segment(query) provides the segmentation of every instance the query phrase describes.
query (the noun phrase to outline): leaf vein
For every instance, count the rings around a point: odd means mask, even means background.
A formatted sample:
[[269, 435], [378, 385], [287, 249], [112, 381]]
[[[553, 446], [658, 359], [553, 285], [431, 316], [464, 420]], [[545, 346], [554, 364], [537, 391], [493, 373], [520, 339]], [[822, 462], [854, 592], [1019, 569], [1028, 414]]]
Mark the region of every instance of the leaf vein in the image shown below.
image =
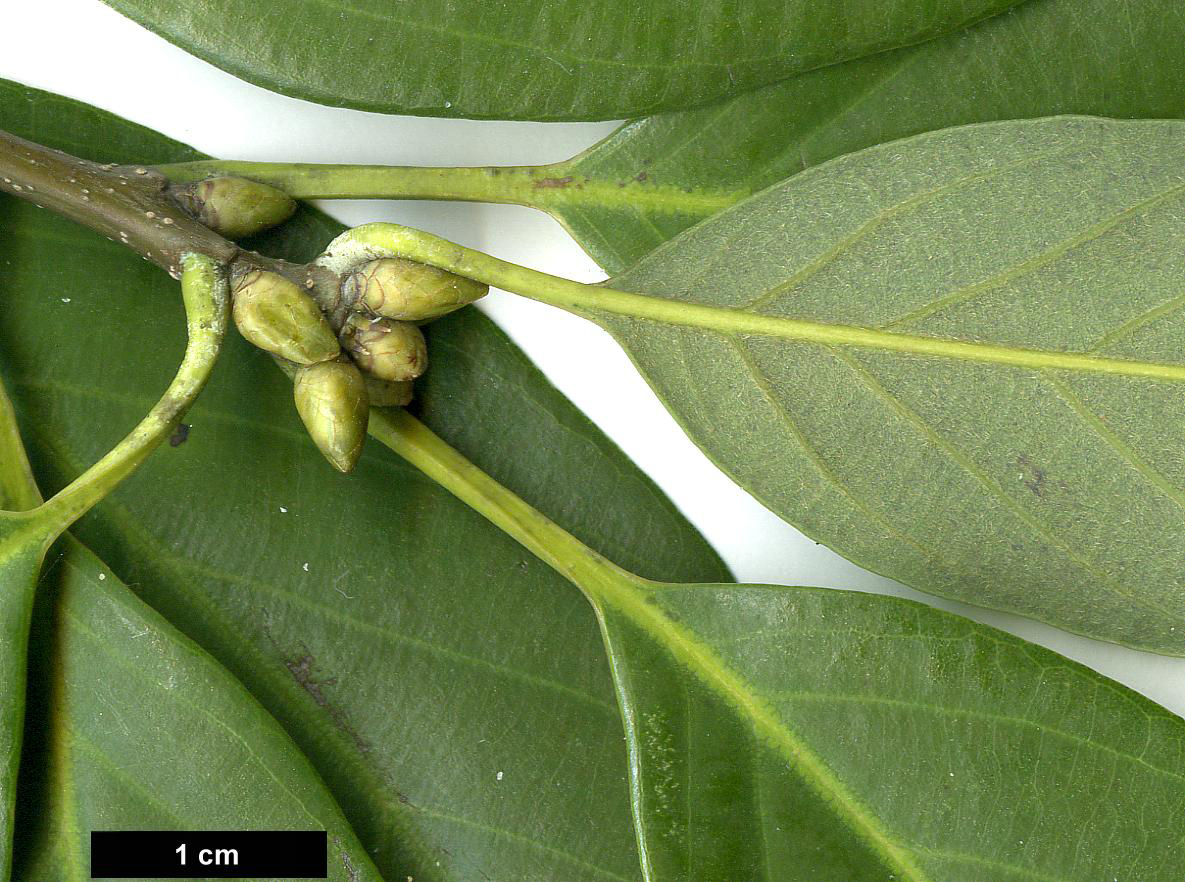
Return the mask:
[[792, 701], [809, 701], [879, 705], [914, 709], [944, 716], [965, 716], [1023, 727], [1031, 728], [1045, 735], [1052, 735], [1074, 744], [1079, 748], [1085, 747], [1142, 766], [1159, 775], [1185, 782], [1185, 774], [1166, 769], [1152, 764], [1142, 757], [1098, 742], [1050, 724], [1011, 715], [965, 707], [947, 707], [917, 700], [867, 694], [799, 690], [778, 692], [771, 695], [774, 699]]
[[951, 444], [944, 439], [924, 420], [881, 385], [865, 367], [842, 350], [832, 349], [833, 353], [850, 367], [854, 374], [859, 378], [892, 409], [922, 432], [928, 440], [1013, 513], [1017, 518], [1046, 539], [1051, 545], [1060, 549], [1072, 560], [1117, 594], [1142, 607], [1170, 617], [1175, 616], [1172, 611], [1124, 588], [1108, 576], [1097, 564], [1084, 557], [1023, 508]]
[[935, 314], [951, 306], [965, 303], [982, 293], [999, 288], [1050, 265], [1076, 249], [1102, 237], [1143, 212], [1170, 201], [1185, 192], [1185, 184], [1181, 184], [1138, 202], [1097, 222], [1079, 233], [1061, 241], [979, 282], [958, 289], [921, 307], [880, 325], [882, 329], [899, 328]]

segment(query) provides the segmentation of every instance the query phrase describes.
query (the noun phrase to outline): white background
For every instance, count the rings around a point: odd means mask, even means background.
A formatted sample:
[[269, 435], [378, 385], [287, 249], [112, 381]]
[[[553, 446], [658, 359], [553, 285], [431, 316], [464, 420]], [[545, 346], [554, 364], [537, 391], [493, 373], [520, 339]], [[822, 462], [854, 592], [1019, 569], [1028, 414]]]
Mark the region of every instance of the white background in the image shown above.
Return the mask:
[[[260, 90], [191, 57], [94, 0], [5, 1], [0, 76], [89, 102], [219, 157], [254, 160], [439, 165], [537, 164], [565, 159], [610, 133], [615, 124], [545, 124], [416, 119], [322, 107]], [[614, 343], [597, 327], [555, 309], [494, 291], [480, 306], [522, 347], [556, 385], [656, 481], [720, 553], [740, 581], [833, 586], [909, 596], [1000, 627], [1061, 652], [1135, 688], [1179, 713], [1185, 713], [1185, 660], [1169, 659], [1083, 639], [1025, 620], [931, 598], [859, 569], [786, 525], [715, 469], [682, 434]], [[428, 202], [332, 202], [322, 206], [346, 224], [388, 219], [415, 226], [508, 260], [581, 281], [599, 281], [604, 275], [551, 218], [527, 208]]]

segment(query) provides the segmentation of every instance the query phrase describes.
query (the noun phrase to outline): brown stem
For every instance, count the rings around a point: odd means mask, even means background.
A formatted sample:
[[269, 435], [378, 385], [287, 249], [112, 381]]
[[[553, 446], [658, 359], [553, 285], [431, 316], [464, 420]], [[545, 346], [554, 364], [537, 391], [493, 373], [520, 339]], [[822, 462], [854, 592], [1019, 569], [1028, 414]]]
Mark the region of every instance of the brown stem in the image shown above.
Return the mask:
[[309, 289], [318, 300], [332, 302], [337, 298], [337, 276], [319, 266], [293, 264], [245, 251], [198, 222], [179, 205], [168, 192], [169, 180], [148, 167], [99, 165], [0, 131], [0, 193], [9, 193], [71, 219], [127, 247], [179, 278], [182, 254], [201, 253], [230, 268], [233, 277], [254, 268], [278, 272]]

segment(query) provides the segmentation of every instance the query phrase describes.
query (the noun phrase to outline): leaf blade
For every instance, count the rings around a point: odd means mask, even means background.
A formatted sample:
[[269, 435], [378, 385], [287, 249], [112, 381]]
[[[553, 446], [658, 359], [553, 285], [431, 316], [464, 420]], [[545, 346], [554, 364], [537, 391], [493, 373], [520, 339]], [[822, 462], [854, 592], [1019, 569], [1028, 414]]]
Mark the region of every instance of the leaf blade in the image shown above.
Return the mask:
[[21, 805], [40, 804], [41, 812], [20, 815], [21, 842], [37, 844], [18, 853], [16, 879], [51, 879], [69, 882], [87, 879], [90, 829], [327, 829], [330, 878], [348, 882], [381, 878], [315, 772], [281, 728], [228, 672], [135, 597], [86, 547], [67, 537], [52, 561], [34, 643], [39, 661], [35, 689], [46, 700], [32, 716], [34, 762], [22, 774], [22, 788], [33, 797]]
[[[550, 177], [612, 188], [632, 196], [633, 205], [614, 199], [569, 199], [564, 190], [525, 190], [527, 202], [556, 215], [607, 272], [620, 272], [675, 235], [715, 213], [714, 200], [734, 202], [801, 171], [841, 155], [922, 132], [979, 122], [1075, 114], [1130, 118], [1179, 118], [1185, 102], [1185, 70], [1177, 47], [1185, 36], [1185, 13], [1152, 0], [1133, 0], [1119, 15], [1111, 0], [1033, 0], [967, 29], [917, 46], [804, 74], [706, 108], [657, 115], [630, 122], [572, 161], [545, 168]], [[703, 207], [694, 207], [693, 198], [705, 199]]]
[[1081, 666], [992, 629], [902, 599], [821, 589], [695, 585], [650, 586], [637, 583], [629, 590], [710, 652], [712, 668], [729, 670], [785, 732], [791, 732], [885, 829], [889, 839], [913, 858], [905, 871], [883, 860], [845, 822], [830, 794], [803, 785], [802, 763], [776, 759], [755, 718], [706, 683], [715, 676], [688, 666], [631, 613], [608, 600], [606, 629], [631, 740], [639, 825], [654, 878], [695, 879], [725, 868], [736, 879], [884, 879], [887, 873], [913, 880], [1012, 879], [1168, 878], [1182, 845], [1177, 831], [1183, 725], [1179, 718]]
[[[916, 357], [844, 346], [788, 343], [753, 333], [725, 336], [605, 314], [593, 316], [618, 337], [696, 442], [723, 468], [783, 517], [862, 565], [925, 590], [1027, 614], [1082, 633], [1163, 652], [1180, 653], [1171, 542], [1160, 545], [1146, 531], [1175, 531], [1177, 467], [1159, 439], [1158, 414], [1172, 413], [1171, 394], [1152, 381], [1040, 369], [1000, 370], [956, 357]], [[1173, 348], [1174, 256], [1159, 244], [1172, 235], [1181, 182], [1174, 166], [1180, 125], [1065, 119], [959, 128], [866, 151], [801, 175], [682, 235], [616, 282], [676, 302], [742, 309], [747, 315], [899, 329], [931, 340], [1041, 347], [1060, 359], [1089, 350], [1114, 329], [1154, 311], [1140, 343], [1117, 339], [1098, 354], [1181, 363]], [[1029, 165], [1009, 164], [1009, 157], [1061, 142], [1068, 148]], [[1077, 404], [1050, 391], [1050, 377], [1072, 388]], [[978, 180], [976, 174], [993, 165], [1005, 170]], [[947, 171], [962, 185], [943, 191]], [[672, 352], [698, 368], [679, 367]], [[1083, 473], [1100, 477], [1100, 490]]]
[[[907, 600], [818, 588], [658, 583], [629, 574], [580, 542], [404, 413], [381, 414], [373, 434], [577, 585], [598, 613], [630, 744], [631, 795], [645, 879], [843, 879], [976, 880], [984, 877], [1033, 879], [1170, 878], [1185, 846], [1180, 830], [1185, 721], [1090, 670], [1016, 638]], [[1076, 827], [1084, 832], [1078, 841], [1064, 833]]]
[[[620, 724], [594, 621], [568, 587], [465, 509], [377, 450], [368, 451], [356, 477], [338, 479], [318, 460], [290, 409], [291, 390], [270, 362], [229, 340], [223, 361], [191, 417], [188, 441], [163, 451], [82, 526], [87, 540], [144, 597], [240, 678], [313, 761], [384, 873], [395, 878], [444, 879], [510, 875], [521, 879], [637, 877]], [[141, 391], [167, 375], [178, 344], [174, 285], [112, 244], [9, 200], [0, 200], [0, 227], [12, 233], [1, 268], [7, 290], [43, 293], [14, 299], [0, 321], [0, 367], [28, 424], [39, 428], [29, 444], [41, 475], [56, 487], [78, 471], [147, 400]], [[581, 536], [642, 571], [727, 579], [725, 567], [657, 489], [547, 383], [513, 345], [476, 311], [467, 310], [430, 329], [431, 344], [440, 355], [418, 392], [421, 414], [493, 472], [560, 516]], [[143, 163], [199, 158], [192, 150], [85, 106], [12, 85], [0, 88], [2, 126], [76, 153]], [[341, 228], [310, 211], [251, 245], [300, 261], [313, 257]], [[81, 343], [88, 357], [73, 360], [37, 329], [47, 321]], [[87, 279], [107, 270], [122, 280], [101, 303], [89, 294]], [[127, 328], [155, 329], [135, 359], [127, 359]], [[573, 736], [565, 747], [547, 735], [560, 719]], [[220, 476], [213, 495], [192, 493], [212, 474]], [[324, 533], [307, 529], [314, 522], [338, 526]], [[584, 782], [581, 789], [558, 788], [567, 779]], [[90, 364], [106, 365], [100, 385]], [[61, 290], [74, 291], [70, 305], [59, 302]], [[458, 549], [441, 561], [432, 549]]]
[[376, 0], [353, 4], [302, 2], [281, 18], [250, 4], [227, 0], [177, 5], [148, 0], [109, 0], [109, 5], [207, 61], [266, 88], [327, 104], [384, 112], [442, 116], [555, 120], [612, 119], [703, 103], [811, 68], [928, 39], [1006, 9], [1020, 0], [899, 0], [890, 4], [848, 0], [839, 7], [759, 1], [738, 9], [723, 2], [688, 6], [677, 2], [659, 2], [642, 11], [619, 0], [597, 0], [579, 7], [541, 1], [504, 7], [472, 2], [443, 9], [433, 4], [408, 4], [397, 9]]

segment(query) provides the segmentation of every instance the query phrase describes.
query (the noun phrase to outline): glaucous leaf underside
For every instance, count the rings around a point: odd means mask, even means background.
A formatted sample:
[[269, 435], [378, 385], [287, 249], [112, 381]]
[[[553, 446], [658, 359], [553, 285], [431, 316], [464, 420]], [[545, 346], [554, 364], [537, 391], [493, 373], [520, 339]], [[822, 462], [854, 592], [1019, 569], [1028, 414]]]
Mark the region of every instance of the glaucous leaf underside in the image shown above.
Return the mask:
[[559, 120], [613, 119], [702, 104], [828, 64], [926, 40], [1005, 10], [1020, 0], [752, 0], [745, 2], [657, 0], [641, 5], [621, 0], [487, 2], [472, 0], [443, 4], [422, 0], [395, 3], [390, 0], [294, 0], [276, 7], [239, 0], [106, 0], [112, 7], [198, 56], [246, 80], [280, 92], [326, 104], [393, 113], [476, 118]]
[[[954, 128], [839, 158], [779, 184], [670, 241], [612, 284], [674, 302], [665, 321], [588, 311], [617, 337], [692, 438], [742, 486], [803, 531], [863, 566], [925, 591], [1028, 615], [1080, 633], [1167, 654], [1185, 654], [1185, 458], [1182, 454], [1185, 250], [1185, 123], [1061, 118]], [[711, 327], [683, 327], [679, 303], [724, 307]], [[785, 334], [779, 318], [822, 323], [812, 343]], [[1016, 349], [1033, 353], [1024, 367], [991, 361]]]
[[1185, 6], [1153, 0], [1032, 0], [962, 31], [914, 46], [813, 71], [705, 108], [659, 114], [631, 122], [574, 160], [542, 169], [523, 200], [557, 215], [583, 247], [609, 272], [620, 272], [674, 235], [746, 196], [828, 159], [910, 135], [970, 123], [1071, 114], [1132, 118], [1178, 118], [1185, 107]]

